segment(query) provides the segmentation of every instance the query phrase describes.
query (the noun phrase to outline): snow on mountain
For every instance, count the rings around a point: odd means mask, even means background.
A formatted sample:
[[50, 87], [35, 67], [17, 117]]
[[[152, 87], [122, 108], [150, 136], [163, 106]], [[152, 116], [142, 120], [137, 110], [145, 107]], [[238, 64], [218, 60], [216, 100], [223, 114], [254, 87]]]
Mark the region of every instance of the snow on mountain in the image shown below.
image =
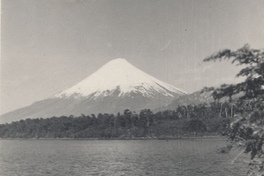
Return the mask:
[[174, 95], [170, 93], [172, 92], [183, 95], [187, 93], [174, 87], [155, 78], [145, 73], [132, 65], [124, 59], [119, 58], [111, 61], [106, 64], [90, 76], [85, 79], [79, 83], [68, 89], [59, 93], [54, 96], [56, 98], [69, 97], [73, 95], [76, 97], [81, 96], [86, 97], [92, 94], [95, 99], [100, 96], [107, 96], [113, 94], [114, 90], [119, 89], [120, 91], [119, 96], [125, 95], [125, 94], [133, 92], [141, 92], [144, 96], [148, 97], [152, 96], [153, 90], [167, 96], [173, 97]]
[[77, 116], [84, 114], [113, 113], [122, 112], [127, 108], [133, 111], [139, 111], [146, 108], [153, 109], [166, 106], [171, 103], [174, 99], [188, 94], [187, 93], [155, 78], [135, 67], [124, 59], [116, 59], [107, 63], [94, 73], [75, 85], [49, 98], [36, 102], [29, 106], [1, 115], [0, 123], [4, 123], [27, 118], [43, 118], [66, 115], [67, 116], [72, 115]]

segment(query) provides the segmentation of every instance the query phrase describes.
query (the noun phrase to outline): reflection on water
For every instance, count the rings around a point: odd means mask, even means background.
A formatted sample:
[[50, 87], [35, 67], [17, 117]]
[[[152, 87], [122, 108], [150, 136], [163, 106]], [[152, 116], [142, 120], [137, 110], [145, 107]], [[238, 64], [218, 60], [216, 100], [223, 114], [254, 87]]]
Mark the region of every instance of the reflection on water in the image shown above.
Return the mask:
[[245, 162], [246, 156], [242, 155], [232, 164], [230, 164], [239, 152], [232, 152], [228, 154], [220, 154], [216, 153], [217, 148], [223, 147], [225, 144], [224, 140], [210, 139], [191, 139], [187, 140], [173, 140], [169, 141], [163, 140], [137, 140], [133, 141], [127, 140], [118, 141], [110, 140], [21, 140], [0, 140], [0, 175], [9, 176], [32, 176], [45, 175], [64, 176], [111, 175], [119, 176], [124, 175], [129, 175], [133, 176], [137, 175], [176, 176], [221, 176], [226, 175], [239, 176], [246, 175], [247, 167], [247, 163]]

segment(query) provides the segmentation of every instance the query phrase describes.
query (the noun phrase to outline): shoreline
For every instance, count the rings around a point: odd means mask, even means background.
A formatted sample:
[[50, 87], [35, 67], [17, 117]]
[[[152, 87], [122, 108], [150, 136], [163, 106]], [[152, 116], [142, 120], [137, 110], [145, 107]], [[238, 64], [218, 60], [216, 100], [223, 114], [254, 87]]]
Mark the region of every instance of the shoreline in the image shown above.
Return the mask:
[[97, 141], [102, 140], [167, 140], [165, 141], [173, 140], [177, 140], [194, 139], [206, 139], [221, 140], [228, 139], [224, 136], [216, 135], [212, 136], [197, 136], [179, 137], [142, 137], [124, 138], [0, 138], [0, 140], [99, 140]]

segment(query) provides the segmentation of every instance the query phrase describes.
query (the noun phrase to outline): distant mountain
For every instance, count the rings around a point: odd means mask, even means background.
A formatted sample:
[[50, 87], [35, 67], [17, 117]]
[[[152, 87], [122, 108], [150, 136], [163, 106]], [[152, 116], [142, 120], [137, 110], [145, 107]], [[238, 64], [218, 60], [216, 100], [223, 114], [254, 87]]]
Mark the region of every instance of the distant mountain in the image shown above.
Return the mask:
[[10, 122], [16, 120], [28, 118], [35, 118], [68, 115], [73, 115], [77, 116], [82, 114], [113, 113], [122, 112], [127, 108], [133, 111], [138, 111], [145, 108], [153, 109], [170, 104], [174, 99], [183, 96], [188, 95], [187, 93], [173, 86], [159, 80], [136, 68], [124, 59], [116, 59], [107, 63], [94, 73], [82, 81], [68, 89], [65, 90], [57, 94], [50, 98], [36, 102], [31, 105], [5, 114], [1, 116], [1, 123]]
[[186, 105], [193, 104], [198, 105], [196, 104], [210, 103], [214, 101], [213, 97], [211, 96], [211, 92], [205, 92], [201, 93], [200, 91], [196, 91], [196, 92], [186, 95], [176, 98], [170, 105], [174, 104], [175, 105]]
[[208, 104], [214, 101], [213, 97], [211, 96], [211, 92], [205, 92], [201, 93], [201, 91], [196, 91], [196, 92], [189, 94], [183, 95], [176, 98], [169, 104], [166, 106], [161, 107], [156, 109], [155, 111], [166, 110], [166, 109], [173, 110], [180, 105], [193, 105], [204, 104], [204, 103]]
[[[187, 95], [180, 96], [176, 98], [169, 104], [167, 106], [161, 107], [155, 110], [156, 111], [164, 110], [168, 109], [171, 110], [175, 110], [176, 107], [180, 105], [194, 105], [205, 104], [209, 104], [215, 101], [212, 95], [211, 96], [212, 92], [208, 92], [204, 91], [203, 92], [202, 94], [201, 91], [196, 91], [196, 92], [189, 94], [185, 94]], [[222, 102], [228, 102], [229, 100], [229, 98], [228, 97], [224, 97], [217, 101]], [[233, 100], [234, 101], [235, 101], [243, 94], [237, 94], [232, 96]]]

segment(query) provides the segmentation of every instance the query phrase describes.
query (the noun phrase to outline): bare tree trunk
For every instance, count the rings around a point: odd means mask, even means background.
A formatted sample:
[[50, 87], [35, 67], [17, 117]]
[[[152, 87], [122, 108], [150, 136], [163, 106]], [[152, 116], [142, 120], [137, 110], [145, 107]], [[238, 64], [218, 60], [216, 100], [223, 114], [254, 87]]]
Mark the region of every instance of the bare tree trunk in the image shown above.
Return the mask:
[[222, 109], [223, 103], [221, 103], [220, 112], [219, 113], [219, 117], [222, 117]]
[[187, 107], [184, 106], [184, 108], [186, 112], [186, 118], [189, 119], [189, 116]]
[[231, 111], [230, 116], [232, 119], [233, 115], [233, 105], [231, 103]]
[[228, 111], [226, 107], [225, 110], [226, 118], [228, 118]]

